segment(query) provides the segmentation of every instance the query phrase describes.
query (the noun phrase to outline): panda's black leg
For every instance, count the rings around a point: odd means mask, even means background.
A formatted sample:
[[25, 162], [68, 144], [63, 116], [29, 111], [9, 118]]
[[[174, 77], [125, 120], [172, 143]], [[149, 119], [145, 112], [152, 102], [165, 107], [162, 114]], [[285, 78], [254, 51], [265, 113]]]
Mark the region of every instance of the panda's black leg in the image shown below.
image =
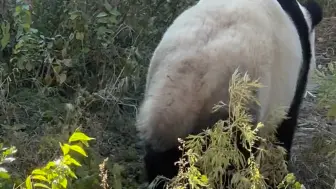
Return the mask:
[[281, 145], [282, 146], [286, 149], [287, 153], [285, 159], [288, 162], [290, 160], [291, 154], [291, 149], [295, 131], [296, 130], [297, 122], [297, 115], [289, 115], [290, 118], [283, 121], [277, 130], [277, 138]]
[[[147, 179], [150, 184], [156, 177], [161, 175], [162, 176], [170, 179], [177, 175], [178, 171], [178, 167], [173, 163], [177, 162], [182, 154], [180, 150], [178, 150], [178, 147], [170, 149], [166, 151], [162, 152], [157, 152], [153, 150], [150, 146], [146, 146], [146, 153], [144, 158], [146, 173], [147, 171]], [[160, 180], [160, 184], [156, 185], [155, 189], [163, 189], [164, 185], [164, 180]]]

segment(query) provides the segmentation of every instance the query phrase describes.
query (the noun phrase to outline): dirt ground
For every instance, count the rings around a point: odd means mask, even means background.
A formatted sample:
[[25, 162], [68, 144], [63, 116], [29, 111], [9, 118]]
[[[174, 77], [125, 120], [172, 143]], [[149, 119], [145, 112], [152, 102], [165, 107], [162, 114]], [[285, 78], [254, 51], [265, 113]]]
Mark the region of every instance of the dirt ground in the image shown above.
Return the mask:
[[[324, 150], [328, 137], [336, 137], [336, 123], [333, 121], [328, 121], [325, 115], [325, 111], [316, 109], [316, 99], [309, 97], [307, 97], [303, 103], [299, 126], [294, 143], [293, 150], [292, 165], [299, 180], [303, 183], [307, 189], [331, 189], [336, 188], [332, 183], [336, 183], [336, 172], [335, 161], [326, 156], [328, 149]], [[324, 66], [328, 63], [336, 61], [336, 17], [324, 19], [317, 29], [316, 34], [316, 58], [317, 66]]]

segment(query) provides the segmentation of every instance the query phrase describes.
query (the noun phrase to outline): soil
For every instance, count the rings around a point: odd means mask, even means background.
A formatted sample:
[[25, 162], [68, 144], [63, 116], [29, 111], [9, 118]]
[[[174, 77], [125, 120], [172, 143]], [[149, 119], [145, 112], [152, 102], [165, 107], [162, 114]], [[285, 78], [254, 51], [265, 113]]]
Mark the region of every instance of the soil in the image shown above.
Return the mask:
[[[326, 111], [323, 109], [318, 109], [316, 99], [317, 98], [307, 97], [302, 106], [302, 110], [300, 113], [300, 120], [293, 147], [292, 165], [298, 179], [305, 184], [306, 189], [330, 189], [336, 187], [336, 175], [336, 162], [325, 155], [333, 149], [323, 149], [330, 138], [336, 139], [336, 122], [326, 118]], [[316, 59], [317, 67], [320, 68], [331, 62], [336, 62], [336, 17], [324, 19], [317, 28], [316, 33]], [[314, 86], [314, 83], [309, 84]], [[310, 85], [308, 88], [312, 88]]]

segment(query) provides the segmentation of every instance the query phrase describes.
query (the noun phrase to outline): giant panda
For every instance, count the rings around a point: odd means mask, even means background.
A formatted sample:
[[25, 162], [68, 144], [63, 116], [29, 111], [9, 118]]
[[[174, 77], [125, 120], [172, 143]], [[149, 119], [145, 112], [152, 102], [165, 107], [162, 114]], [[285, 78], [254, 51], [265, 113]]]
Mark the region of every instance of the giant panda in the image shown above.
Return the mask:
[[[200, 0], [196, 4], [182, 12], [167, 29], [152, 56], [147, 74], [144, 98], [139, 108], [136, 119], [136, 127], [140, 138], [144, 143], [146, 151], [144, 159], [148, 182], [152, 182], [159, 175], [169, 178], [176, 176], [178, 169], [174, 164], [181, 155], [177, 138], [183, 138], [190, 134], [196, 134], [221, 119], [226, 119], [228, 114], [226, 108], [215, 114], [211, 114], [212, 107], [219, 101], [228, 102], [228, 88], [231, 76], [237, 68], [243, 73], [248, 73], [252, 79], [258, 79], [265, 87], [257, 91], [257, 96], [261, 106], [254, 113], [255, 119], [262, 122], [267, 120], [269, 111], [277, 107], [289, 107], [287, 114], [288, 119], [280, 121], [276, 130], [278, 139], [287, 151], [286, 160], [289, 160], [293, 137], [297, 124], [299, 109], [306, 90], [306, 85], [311, 65], [315, 65], [315, 55], [314, 48], [315, 32], [314, 28], [321, 22], [323, 16], [321, 7], [313, 0], [301, 5], [297, 0]], [[161, 184], [156, 188], [162, 188]]]

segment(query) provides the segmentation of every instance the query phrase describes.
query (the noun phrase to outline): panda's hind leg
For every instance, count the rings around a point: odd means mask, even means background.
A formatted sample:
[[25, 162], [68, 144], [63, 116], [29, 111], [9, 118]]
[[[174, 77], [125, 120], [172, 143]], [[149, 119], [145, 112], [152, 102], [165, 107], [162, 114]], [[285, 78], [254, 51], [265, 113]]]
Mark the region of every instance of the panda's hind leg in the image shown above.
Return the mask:
[[[177, 175], [178, 171], [178, 166], [174, 163], [178, 161], [182, 154], [182, 152], [176, 147], [170, 149], [166, 151], [161, 152], [157, 152], [154, 150], [148, 145], [146, 145], [146, 153], [144, 157], [145, 167], [147, 175], [147, 179], [150, 184], [157, 176], [162, 176], [167, 178], [170, 179]], [[160, 180], [160, 182], [153, 188], [158, 189], [163, 189], [164, 187], [164, 181], [166, 180]]]
[[281, 146], [285, 148], [287, 152], [285, 158], [285, 159], [288, 163], [290, 161], [291, 153], [291, 149], [293, 141], [294, 135], [297, 125], [297, 114], [290, 113], [289, 116], [291, 118], [289, 118], [283, 121], [277, 129], [276, 135], [278, 140], [279, 141]]

